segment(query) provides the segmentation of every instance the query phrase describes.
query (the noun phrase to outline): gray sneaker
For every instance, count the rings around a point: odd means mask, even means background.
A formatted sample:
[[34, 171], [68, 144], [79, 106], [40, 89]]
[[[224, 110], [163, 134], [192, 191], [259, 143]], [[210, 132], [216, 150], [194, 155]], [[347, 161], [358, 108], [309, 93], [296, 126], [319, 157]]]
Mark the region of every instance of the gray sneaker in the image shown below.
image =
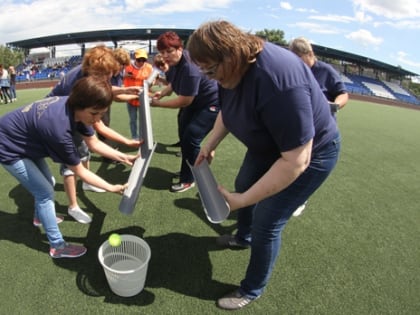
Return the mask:
[[68, 214], [74, 218], [74, 219], [80, 223], [85, 224], [87, 224], [91, 222], [92, 220], [89, 215], [82, 210], [78, 205], [77, 207], [70, 209], [72, 208], [68, 208]]
[[235, 236], [236, 235], [234, 235], [224, 234], [226, 235], [222, 235], [216, 238], [216, 244], [223, 247], [235, 249], [245, 249], [250, 247], [250, 244], [242, 242], [239, 242]]
[[217, 306], [222, 309], [229, 310], [235, 310], [240, 309], [251, 303], [251, 302], [255, 300], [255, 299], [248, 298], [247, 296], [243, 295], [239, 292], [239, 288], [233, 292], [221, 298], [217, 301]]

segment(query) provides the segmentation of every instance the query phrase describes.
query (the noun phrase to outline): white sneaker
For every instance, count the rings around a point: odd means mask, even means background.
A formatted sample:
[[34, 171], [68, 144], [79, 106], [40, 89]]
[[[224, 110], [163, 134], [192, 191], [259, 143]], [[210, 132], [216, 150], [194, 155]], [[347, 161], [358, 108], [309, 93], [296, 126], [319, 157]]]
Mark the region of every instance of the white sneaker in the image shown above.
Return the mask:
[[88, 214], [83, 211], [80, 207], [77, 207], [72, 209], [68, 208], [68, 214], [74, 218], [74, 219], [80, 223], [85, 224], [87, 224], [91, 222], [92, 220]]
[[89, 184], [84, 182], [83, 181], [82, 188], [82, 189], [86, 191], [90, 191], [100, 193], [106, 192], [105, 190]]
[[293, 216], [298, 217], [296, 216], [300, 216], [304, 210], [306, 206], [306, 203], [308, 202], [306, 202], [300, 206], [293, 212]]

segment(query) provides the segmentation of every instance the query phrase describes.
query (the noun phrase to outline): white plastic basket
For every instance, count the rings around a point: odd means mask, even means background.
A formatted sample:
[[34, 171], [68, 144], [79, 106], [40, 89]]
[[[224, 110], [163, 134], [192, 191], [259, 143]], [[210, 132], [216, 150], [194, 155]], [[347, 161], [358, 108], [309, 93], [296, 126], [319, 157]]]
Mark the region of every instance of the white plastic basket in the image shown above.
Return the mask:
[[122, 241], [120, 246], [112, 247], [107, 240], [101, 245], [98, 252], [98, 257], [100, 262], [103, 267], [108, 283], [112, 291], [119, 296], [128, 297], [136, 295], [143, 290], [147, 273], [148, 265], [151, 255], [151, 251], [149, 245], [141, 238], [131, 235], [120, 235]]

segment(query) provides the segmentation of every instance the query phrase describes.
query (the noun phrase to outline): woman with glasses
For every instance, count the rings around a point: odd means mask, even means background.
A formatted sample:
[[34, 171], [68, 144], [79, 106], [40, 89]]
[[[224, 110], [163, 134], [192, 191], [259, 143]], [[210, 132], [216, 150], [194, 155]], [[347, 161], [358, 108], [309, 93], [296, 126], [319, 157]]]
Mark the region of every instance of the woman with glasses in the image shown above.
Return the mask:
[[322, 184], [336, 165], [340, 149], [340, 137], [335, 120], [332, 116], [326, 99], [309, 68], [293, 53], [242, 30], [225, 20], [202, 24], [190, 37], [188, 47], [192, 59], [207, 74], [218, 81], [221, 109], [208, 140], [199, 153], [196, 165], [206, 159], [210, 162], [213, 157], [211, 153], [230, 131], [246, 146], [247, 150], [235, 182], [235, 192], [230, 192], [222, 187], [218, 188], [228, 203], [231, 211], [237, 211], [237, 234], [219, 236], [215, 242], [224, 248], [251, 249], [249, 262], [245, 275], [238, 288], [216, 301], [219, 308], [231, 310], [242, 308], [261, 296], [268, 283], [281, 247], [281, 233], [295, 209], [306, 201]]
[[[151, 64], [147, 62], [148, 56], [147, 52], [143, 49], [137, 49], [134, 53], [135, 60], [129, 65], [125, 67], [123, 83], [124, 82], [124, 87], [137, 86], [143, 87], [143, 82], [153, 73], [153, 68]], [[139, 140], [139, 129], [138, 124], [140, 112], [139, 108], [140, 104], [139, 98], [127, 101], [127, 107], [129, 118], [129, 122], [132, 139]]]
[[[173, 192], [182, 192], [194, 187], [194, 179], [187, 162], [193, 165], [200, 150], [201, 142], [212, 128], [219, 110], [218, 91], [217, 82], [208, 78], [190, 59], [187, 51], [184, 50], [182, 41], [178, 35], [174, 32], [169, 31], [160, 35], [157, 40], [157, 48], [163, 59], [170, 67], [166, 74], [168, 85], [161, 91], [156, 93], [151, 102], [152, 106], [177, 109], [181, 109], [178, 120], [179, 134], [182, 158], [179, 183], [172, 185], [170, 190]], [[167, 99], [162, 98], [171, 95], [174, 91], [177, 97]]]

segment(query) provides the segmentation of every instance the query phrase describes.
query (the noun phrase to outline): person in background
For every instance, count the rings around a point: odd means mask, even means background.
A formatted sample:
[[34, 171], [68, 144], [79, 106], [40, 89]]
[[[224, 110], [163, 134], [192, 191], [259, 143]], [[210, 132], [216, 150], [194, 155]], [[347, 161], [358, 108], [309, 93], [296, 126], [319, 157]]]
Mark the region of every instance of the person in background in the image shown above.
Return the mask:
[[330, 103], [331, 111], [334, 114], [341, 109], [347, 104], [349, 97], [347, 90], [338, 72], [330, 65], [322, 61], [317, 60], [310, 43], [305, 37], [300, 37], [291, 41], [289, 45], [289, 49], [301, 58], [305, 64], [306, 64], [310, 67], [312, 72], [319, 84], [325, 96]]
[[160, 85], [159, 86], [159, 87], [166, 86], [168, 83], [166, 79], [166, 73], [169, 69], [169, 65], [164, 61], [163, 56], [159, 53], [154, 56], [153, 61], [153, 67], [154, 67], [159, 71], [159, 75], [156, 79], [156, 84]]
[[10, 102], [13, 102], [12, 98], [10, 94], [10, 88], [9, 75], [7, 70], [0, 64], [0, 85], [4, 100], [4, 104], [8, 104], [8, 98]]
[[[138, 86], [143, 87], [143, 82], [153, 73], [153, 68], [151, 64], [147, 62], [148, 58], [147, 52], [143, 49], [137, 49], [134, 53], [135, 60], [129, 65], [125, 67], [124, 76], [123, 82], [125, 87]], [[139, 128], [138, 124], [140, 112], [138, 107], [141, 106], [139, 98], [135, 99], [127, 101], [127, 109], [129, 117], [129, 122], [132, 139], [139, 140]]]
[[[169, 31], [160, 35], [157, 40], [157, 48], [164, 60], [170, 67], [167, 73], [167, 78], [168, 84], [163, 90], [156, 92], [151, 102], [151, 106], [178, 109], [182, 109], [178, 122], [182, 159], [180, 171], [180, 179], [179, 183], [172, 185], [170, 190], [173, 192], [183, 192], [195, 186], [194, 179], [188, 163], [193, 165], [200, 151], [201, 142], [212, 128], [219, 111], [219, 103], [217, 82], [209, 78], [203, 73], [199, 69], [190, 59], [187, 51], [183, 49], [183, 42], [175, 32]], [[168, 99], [162, 99], [163, 97], [171, 95], [174, 91], [177, 97]]]
[[[67, 96], [70, 92], [77, 81], [84, 77], [93, 75], [98, 76], [105, 76], [111, 83], [111, 78], [119, 73], [121, 66], [116, 59], [112, 50], [102, 45], [87, 50], [83, 58], [81, 65], [75, 67], [67, 73], [64, 77], [51, 91], [47, 96]], [[91, 222], [90, 216], [79, 207], [77, 199], [76, 183], [77, 179], [72, 170], [62, 163], [60, 172], [63, 177], [64, 188], [69, 201], [68, 212], [74, 219], [80, 223], [87, 224]], [[97, 133], [112, 141], [118, 142], [137, 149], [142, 143], [138, 140], [128, 139], [105, 125], [101, 119], [93, 123], [93, 127]], [[112, 90], [115, 101], [121, 101], [138, 98], [140, 87], [132, 87], [126, 88], [112, 85]], [[82, 163], [88, 170], [90, 166], [90, 153], [86, 144], [80, 134], [76, 132], [74, 136], [74, 141], [78, 147]], [[82, 189], [99, 193], [104, 192], [104, 190], [84, 182], [82, 182]]]
[[[293, 40], [289, 43], [289, 49], [301, 58], [304, 63], [308, 65], [319, 84], [330, 105], [332, 115], [334, 115], [347, 104], [349, 97], [347, 90], [338, 72], [330, 65], [317, 59], [313, 51], [312, 45], [310, 43], [305, 37], [300, 37]], [[299, 206], [293, 214], [293, 216], [298, 216], [302, 214], [307, 204], [307, 200], [305, 203]]]
[[194, 165], [198, 165], [205, 159], [211, 162], [213, 156], [212, 152], [230, 132], [243, 143], [247, 150], [235, 182], [235, 192], [231, 192], [219, 185], [219, 189], [229, 206], [231, 212], [237, 211], [237, 232], [233, 235], [228, 234], [217, 237], [216, 242], [220, 247], [241, 249], [250, 248], [251, 252], [246, 273], [238, 288], [216, 301], [219, 308], [230, 310], [241, 309], [261, 296], [268, 283], [281, 248], [281, 234], [294, 210], [312, 195], [328, 177], [337, 163], [340, 149], [340, 134], [325, 97], [310, 70], [296, 55], [286, 49], [263, 40], [259, 37], [243, 31], [229, 22], [221, 20], [203, 24], [190, 35], [187, 48], [193, 61], [200, 67], [201, 71], [218, 82], [221, 108], [214, 126], [206, 142], [202, 147]]
[[10, 89], [10, 93], [12, 100], [13, 101], [17, 101], [16, 86], [16, 75], [17, 75], [14, 67], [13, 66], [9, 66], [9, 73]]
[[[166, 78], [166, 73], [167, 73], [169, 69], [169, 65], [164, 61], [163, 56], [159, 53], [157, 54], [156, 54], [153, 60], [153, 64], [155, 68], [159, 70], [159, 75], [157, 79], [156, 80], [160, 87], [163, 86], [167, 86], [168, 82]], [[179, 121], [181, 114], [182, 109], [181, 107], [178, 111], [177, 117], [178, 131], [178, 138], [179, 140], [180, 138]], [[170, 145], [172, 147], [179, 147], [180, 145], [180, 140], [175, 143]], [[176, 152], [176, 156], [181, 156], [181, 152]], [[178, 172], [177, 175], [179, 174]]]
[[[122, 82], [124, 67], [130, 64], [130, 57], [129, 52], [122, 48], [115, 48], [112, 52], [115, 59], [119, 64], [120, 67], [118, 72], [111, 77], [111, 85], [117, 87], [122, 87]], [[108, 111], [104, 115], [101, 120], [105, 126], [109, 127], [111, 120], [111, 106]], [[98, 138], [102, 141], [108, 143], [106, 137], [98, 132]], [[123, 100], [118, 100], [121, 101]]]
[[102, 77], [90, 76], [81, 79], [75, 84], [69, 96], [47, 98], [30, 104], [3, 115], [0, 119], [0, 163], [18, 182], [33, 195], [35, 204], [35, 217], [43, 226], [50, 245], [49, 255], [53, 258], [75, 258], [83, 255], [87, 252], [85, 246], [68, 244], [64, 239], [58, 227], [55, 209], [54, 194], [54, 181], [45, 158], [50, 157], [54, 162], [66, 164], [72, 171], [84, 181], [110, 192], [122, 194], [128, 184], [111, 184], [87, 169], [82, 165], [77, 148], [73, 142], [73, 133], [80, 132], [91, 150], [108, 157], [132, 165], [137, 156], [130, 156], [115, 150], [98, 140], [92, 127], [93, 122], [100, 120], [102, 115], [107, 111], [113, 100], [112, 88], [108, 81]]

